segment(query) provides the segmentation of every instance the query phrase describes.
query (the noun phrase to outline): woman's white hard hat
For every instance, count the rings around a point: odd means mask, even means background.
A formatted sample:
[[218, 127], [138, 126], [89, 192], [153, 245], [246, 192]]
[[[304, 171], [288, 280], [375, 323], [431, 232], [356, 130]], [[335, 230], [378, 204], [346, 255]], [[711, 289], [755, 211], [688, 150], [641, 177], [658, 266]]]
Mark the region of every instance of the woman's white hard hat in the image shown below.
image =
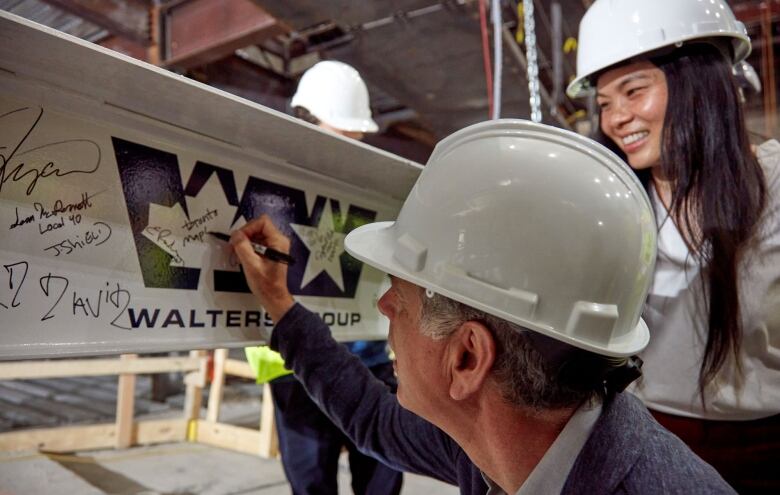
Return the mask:
[[319, 120], [339, 130], [357, 132], [376, 132], [378, 128], [376, 122], [372, 119], [367, 88], [359, 73], [352, 66], [336, 61], [321, 61], [316, 64], [306, 71], [300, 81], [296, 92], [291, 101], [292, 108], [299, 106], [306, 109]]
[[737, 20], [725, 0], [596, 0], [584, 15], [579, 28], [577, 62], [577, 75], [566, 90], [570, 97], [583, 96], [592, 90], [593, 77], [606, 68], [644, 54], [668, 47], [678, 46], [691, 42], [708, 42], [726, 47], [734, 64], [745, 59], [751, 51], [751, 44], [744, 24]]
[[356, 258], [383, 271], [460, 302], [574, 346], [607, 356], [625, 357], [638, 353], [648, 344], [649, 331], [640, 317], [656, 259], [656, 230], [651, 205], [645, 191], [630, 169], [614, 154], [596, 142], [569, 131], [520, 120], [496, 120], [470, 126], [440, 141], [401, 209], [396, 221], [367, 224], [350, 232], [345, 241], [347, 251]]

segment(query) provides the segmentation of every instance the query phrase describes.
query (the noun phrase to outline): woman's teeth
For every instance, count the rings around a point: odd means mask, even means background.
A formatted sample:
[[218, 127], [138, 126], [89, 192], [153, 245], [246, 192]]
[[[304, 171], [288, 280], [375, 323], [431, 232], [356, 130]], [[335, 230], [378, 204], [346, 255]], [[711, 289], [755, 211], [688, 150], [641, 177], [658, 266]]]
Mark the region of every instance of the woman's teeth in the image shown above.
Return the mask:
[[649, 132], [645, 131], [637, 132], [623, 138], [623, 145], [629, 145], [642, 139], [649, 135]]

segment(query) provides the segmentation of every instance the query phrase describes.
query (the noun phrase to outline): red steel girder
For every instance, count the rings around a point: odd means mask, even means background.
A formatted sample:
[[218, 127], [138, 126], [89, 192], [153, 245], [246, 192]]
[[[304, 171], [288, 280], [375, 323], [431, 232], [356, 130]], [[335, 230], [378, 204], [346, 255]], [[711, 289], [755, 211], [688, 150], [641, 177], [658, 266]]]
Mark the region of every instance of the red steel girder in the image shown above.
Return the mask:
[[150, 62], [149, 52], [150, 48], [144, 46], [128, 38], [117, 36], [110, 36], [97, 42], [100, 45], [115, 51], [142, 61]]
[[289, 32], [288, 28], [273, 17], [251, 0], [186, 0], [164, 10], [162, 20], [166, 34], [164, 43], [168, 43], [164, 65], [185, 69], [201, 66], [231, 55], [235, 50], [246, 46], [260, 43], [267, 39]]
[[765, 0], [761, 1], [748, 1], [732, 5], [732, 9], [736, 17], [741, 21], [747, 25], [757, 24], [761, 22], [762, 16], [767, 9], [771, 7], [771, 17], [773, 22], [780, 19], [780, 0]]
[[124, 37], [146, 46], [151, 45], [150, 24], [150, 3], [144, 0], [42, 0], [46, 3], [86, 20], [107, 30], [114, 35]]

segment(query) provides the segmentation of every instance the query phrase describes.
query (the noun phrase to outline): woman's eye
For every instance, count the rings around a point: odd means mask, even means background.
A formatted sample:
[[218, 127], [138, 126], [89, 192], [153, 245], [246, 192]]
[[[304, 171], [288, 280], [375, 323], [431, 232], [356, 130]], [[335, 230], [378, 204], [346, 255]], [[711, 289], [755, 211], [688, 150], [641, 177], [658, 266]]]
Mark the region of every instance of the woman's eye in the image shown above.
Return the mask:
[[635, 87], [633, 88], [629, 88], [626, 93], [629, 97], [633, 96], [639, 93], [645, 87]]

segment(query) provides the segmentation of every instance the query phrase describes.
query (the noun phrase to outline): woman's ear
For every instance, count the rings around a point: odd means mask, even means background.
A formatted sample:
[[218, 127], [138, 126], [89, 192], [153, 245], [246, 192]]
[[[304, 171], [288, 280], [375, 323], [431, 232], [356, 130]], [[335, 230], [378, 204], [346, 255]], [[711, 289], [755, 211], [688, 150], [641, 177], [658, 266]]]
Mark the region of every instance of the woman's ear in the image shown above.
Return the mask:
[[481, 323], [476, 321], [467, 321], [460, 326], [449, 339], [448, 348], [448, 358], [449, 374], [451, 378], [449, 393], [450, 397], [455, 400], [465, 400], [479, 392], [486, 381], [495, 360], [495, 340], [489, 329]]

